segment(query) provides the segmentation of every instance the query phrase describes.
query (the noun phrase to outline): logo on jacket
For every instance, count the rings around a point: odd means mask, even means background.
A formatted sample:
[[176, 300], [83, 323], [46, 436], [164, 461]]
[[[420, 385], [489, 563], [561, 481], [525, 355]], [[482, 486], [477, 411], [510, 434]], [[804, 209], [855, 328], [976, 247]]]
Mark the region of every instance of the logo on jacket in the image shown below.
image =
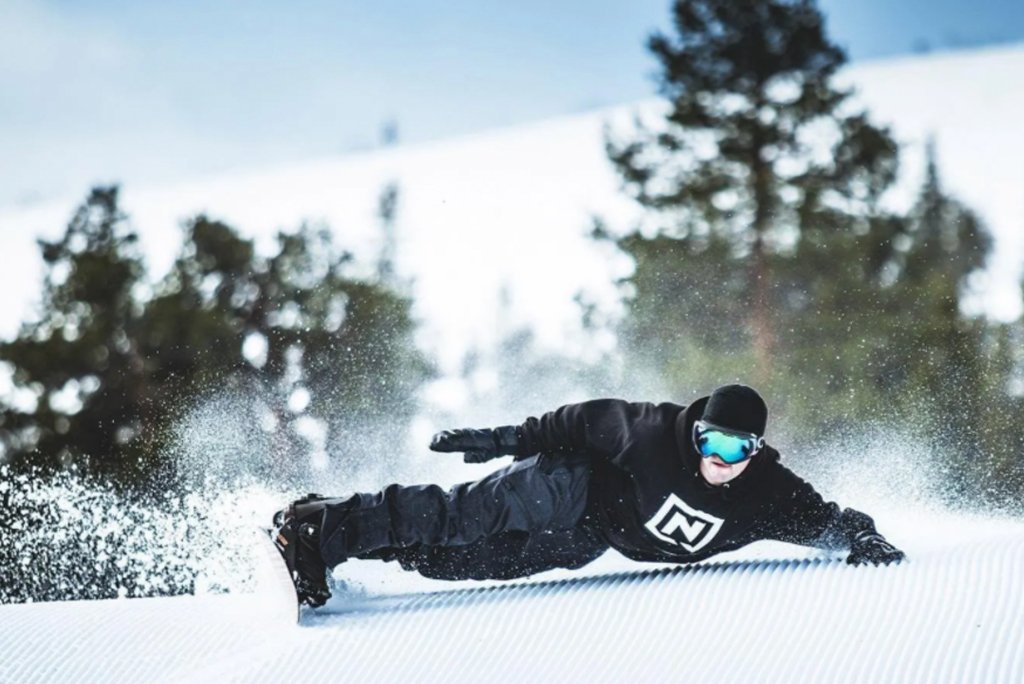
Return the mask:
[[681, 547], [690, 552], [696, 552], [708, 544], [719, 532], [724, 520], [693, 508], [675, 494], [671, 494], [653, 517], [645, 525], [648, 531], [661, 540]]

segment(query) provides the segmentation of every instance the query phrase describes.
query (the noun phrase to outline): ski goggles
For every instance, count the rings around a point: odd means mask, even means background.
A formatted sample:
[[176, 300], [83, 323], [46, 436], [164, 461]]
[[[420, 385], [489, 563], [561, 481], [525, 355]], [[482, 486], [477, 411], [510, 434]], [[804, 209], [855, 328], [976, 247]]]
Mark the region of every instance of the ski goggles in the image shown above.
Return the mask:
[[754, 434], [724, 429], [702, 420], [696, 420], [693, 427], [693, 441], [695, 447], [702, 457], [707, 458], [716, 455], [724, 462], [728, 464], [736, 464], [748, 459], [758, 452], [764, 445], [764, 439]]

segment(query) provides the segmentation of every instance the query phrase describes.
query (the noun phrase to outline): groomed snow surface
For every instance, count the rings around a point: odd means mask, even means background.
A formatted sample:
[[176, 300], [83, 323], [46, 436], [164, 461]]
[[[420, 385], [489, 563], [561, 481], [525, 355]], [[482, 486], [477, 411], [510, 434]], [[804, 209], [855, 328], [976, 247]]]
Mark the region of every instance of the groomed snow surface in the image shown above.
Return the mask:
[[186, 681], [301, 682], [373, 681], [540, 682], [963, 681], [1024, 682], [1024, 526], [1019, 522], [934, 517], [924, 529], [920, 519], [896, 526], [894, 539], [910, 551], [911, 560], [898, 566], [859, 568], [785, 544], [758, 544], [719, 561], [686, 567], [639, 565], [609, 554], [581, 573], [549, 573], [522, 582], [445, 584], [422, 579], [380, 563], [353, 563], [335, 575], [353, 588], [340, 590], [324, 609], [304, 610], [299, 624], [266, 586], [254, 594], [0, 606], [0, 681], [7, 683], [67, 681], [112, 682]]

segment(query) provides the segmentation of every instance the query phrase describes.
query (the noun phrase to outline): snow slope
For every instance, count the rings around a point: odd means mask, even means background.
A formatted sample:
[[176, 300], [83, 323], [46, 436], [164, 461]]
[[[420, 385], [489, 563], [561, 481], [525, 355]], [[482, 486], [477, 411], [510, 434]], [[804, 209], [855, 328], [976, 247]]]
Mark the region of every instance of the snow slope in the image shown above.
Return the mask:
[[[599, 302], [615, 298], [609, 275], [621, 275], [623, 267], [585, 239], [594, 214], [604, 216], [614, 228], [630, 226], [637, 210], [624, 196], [604, 154], [602, 132], [605, 122], [628, 120], [632, 111], [658, 111], [659, 103], [651, 101], [443, 141], [327, 159], [278, 168], [248, 170], [171, 186], [141, 189], [127, 183], [124, 198], [152, 265], [159, 274], [170, 265], [180, 242], [179, 221], [201, 211], [223, 219], [265, 242], [279, 229], [294, 229], [304, 220], [329, 223], [346, 247], [372, 254], [381, 240], [374, 216], [383, 185], [396, 180], [401, 188], [398, 231], [400, 271], [416, 278], [416, 296], [428, 346], [452, 367], [469, 345], [487, 342], [497, 328], [494, 308], [504, 287], [511, 295], [515, 318], [535, 324], [543, 341], [561, 345], [579, 316], [572, 297], [584, 288]], [[906, 204], [914, 197], [924, 170], [922, 151], [928, 136], [935, 135], [941, 172], [948, 188], [981, 213], [999, 239], [986, 309], [1007, 319], [1020, 313], [1017, 279], [1024, 248], [1024, 128], [1019, 124], [1024, 107], [1024, 90], [1014, 86], [1024, 71], [1024, 45], [886, 60], [853, 66], [842, 72], [842, 81], [857, 87], [859, 100], [906, 145], [901, 185], [893, 194], [894, 204]], [[41, 265], [34, 237], [59, 234], [86, 188], [81, 195], [30, 207], [0, 208], [0, 242], [6, 267], [0, 270], [0, 335], [12, 335], [35, 289]]]
[[[921, 681], [1024, 682], [1024, 584], [1018, 575], [1024, 559], [1024, 524], [972, 522], [955, 529], [945, 543], [912, 544], [911, 560], [899, 566], [851, 568], [840, 560], [821, 557], [794, 558], [795, 546], [763, 545], [751, 558], [654, 569], [610, 559], [628, 570], [562, 574], [562, 579], [458, 585], [456, 589], [411, 592], [382, 590], [340, 592], [323, 610], [306, 611], [296, 627], [267, 594], [33, 604], [0, 607], [0, 682], [279, 681], [469, 682], [536, 681], [602, 682], [643, 681]], [[943, 536], [942, 521], [924, 535]]]

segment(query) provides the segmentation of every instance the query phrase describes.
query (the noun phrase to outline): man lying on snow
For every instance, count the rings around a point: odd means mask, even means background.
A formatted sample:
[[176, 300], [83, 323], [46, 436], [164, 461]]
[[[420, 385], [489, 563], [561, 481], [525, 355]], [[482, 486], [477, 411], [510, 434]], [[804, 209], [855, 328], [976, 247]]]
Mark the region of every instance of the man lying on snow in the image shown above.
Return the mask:
[[848, 550], [847, 563], [891, 563], [905, 556], [883, 538], [868, 515], [827, 502], [808, 484], [781, 464], [779, 453], [764, 441], [768, 409], [758, 392], [744, 385], [727, 385], [685, 407], [667, 402], [659, 405], [604, 399], [566, 406], [518, 426], [444, 431], [434, 436], [430, 449], [443, 452], [463, 452], [465, 462], [479, 463], [504, 455], [515, 455], [515, 462], [477, 481], [457, 485], [447, 492], [435, 485], [405, 486], [394, 484], [375, 494], [362, 493], [343, 498], [305, 497], [275, 515], [276, 542], [290, 570], [301, 602], [317, 607], [329, 598], [326, 571], [350, 558], [392, 560], [427, 577], [446, 579], [512, 579], [554, 568], [580, 568], [612, 548], [633, 560], [690, 563], [767, 538], [833, 550]]

